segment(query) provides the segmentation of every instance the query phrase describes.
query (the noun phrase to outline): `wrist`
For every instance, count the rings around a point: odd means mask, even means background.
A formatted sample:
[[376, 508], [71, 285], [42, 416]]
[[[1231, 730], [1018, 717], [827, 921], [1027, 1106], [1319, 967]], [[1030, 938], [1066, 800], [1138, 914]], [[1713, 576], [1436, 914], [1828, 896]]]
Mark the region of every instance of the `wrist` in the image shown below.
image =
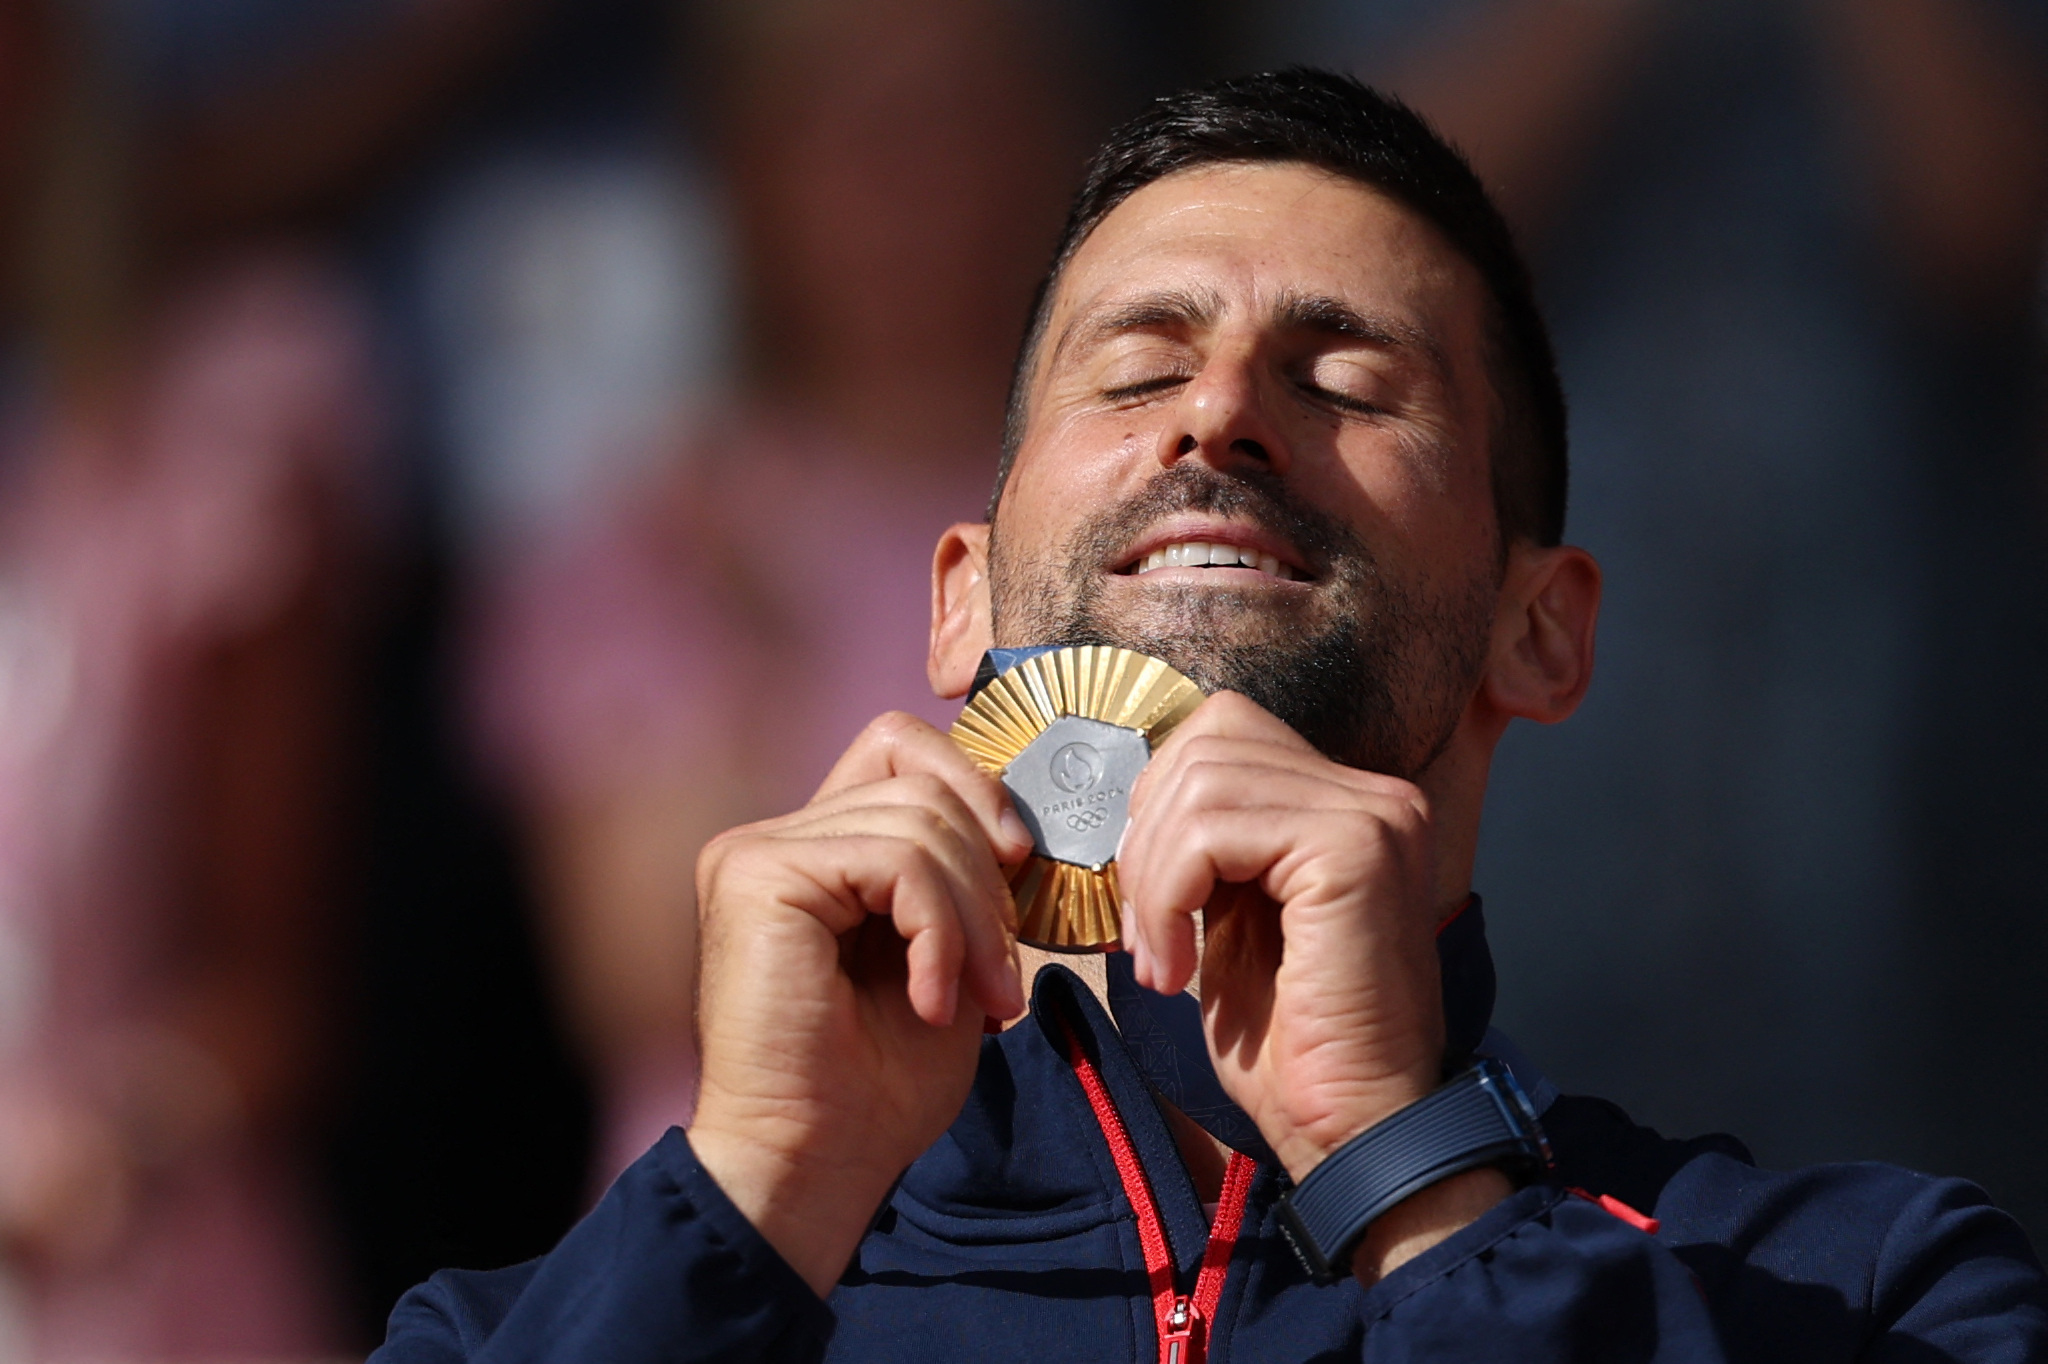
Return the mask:
[[1340, 1112], [1314, 1121], [1293, 1123], [1281, 1135], [1266, 1134], [1275, 1155], [1294, 1183], [1300, 1183], [1317, 1166], [1356, 1137], [1428, 1095], [1441, 1084], [1441, 1075], [1433, 1069], [1418, 1071], [1377, 1084], [1355, 1096]]
[[845, 1270], [895, 1175], [882, 1176], [861, 1166], [783, 1150], [774, 1143], [720, 1124], [699, 1121], [689, 1129], [690, 1145], [698, 1161], [743, 1216], [821, 1299], [828, 1295]]
[[1280, 1200], [1280, 1225], [1314, 1279], [1325, 1284], [1352, 1272], [1368, 1283], [1477, 1218], [1513, 1190], [1510, 1178], [1538, 1179], [1551, 1163], [1550, 1148], [1531, 1104], [1506, 1066], [1491, 1058], [1480, 1063], [1346, 1142], [1301, 1176]]
[[1515, 1192], [1515, 1184], [1499, 1169], [1487, 1167], [1465, 1171], [1422, 1189], [1375, 1220], [1352, 1253], [1352, 1272], [1357, 1281], [1367, 1287], [1470, 1224]]

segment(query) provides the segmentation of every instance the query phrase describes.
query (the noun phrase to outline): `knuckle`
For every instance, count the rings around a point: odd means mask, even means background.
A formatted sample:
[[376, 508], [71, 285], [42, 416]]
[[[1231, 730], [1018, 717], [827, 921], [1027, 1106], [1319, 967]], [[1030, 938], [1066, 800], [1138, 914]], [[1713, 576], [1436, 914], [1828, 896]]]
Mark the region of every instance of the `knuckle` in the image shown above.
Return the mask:
[[1419, 836], [1427, 832], [1432, 823], [1426, 799], [1417, 792], [1414, 798], [1397, 802], [1389, 813], [1389, 822], [1411, 836]]
[[1183, 769], [1182, 788], [1190, 800], [1198, 806], [1210, 805], [1230, 789], [1228, 768], [1212, 758], [1194, 758]]
[[1182, 767], [1182, 788], [1197, 805], [1209, 805], [1239, 787], [1235, 765], [1228, 762], [1217, 748], [1205, 748], [1188, 756]]
[[867, 727], [866, 735], [886, 745], [895, 745], [924, 726], [924, 722], [914, 715], [902, 710], [890, 710], [876, 717]]
[[744, 851], [749, 838], [748, 831], [743, 827], [723, 831], [711, 838], [700, 851], [696, 864], [698, 881], [700, 886], [716, 878], [727, 862]]
[[717, 834], [702, 849], [697, 859], [694, 878], [699, 917], [713, 917], [723, 902], [718, 892], [722, 884], [744, 879], [761, 871], [759, 864], [767, 852], [766, 839], [752, 826], [744, 826]]
[[1399, 841], [1393, 828], [1389, 824], [1384, 811], [1368, 808], [1351, 810], [1347, 821], [1350, 826], [1348, 837], [1361, 846], [1378, 849]]
[[1219, 715], [1243, 714], [1249, 711], [1255, 711], [1260, 708], [1247, 696], [1234, 690], [1222, 690], [1211, 694], [1207, 699], [1206, 708]]
[[1351, 769], [1356, 772], [1363, 790], [1375, 795], [1411, 804], [1427, 805], [1427, 797], [1420, 787], [1410, 781], [1389, 775]]
[[727, 829], [716, 834], [706, 842], [700, 853], [698, 860], [699, 866], [716, 863], [728, 855], [738, 834], [737, 829]]

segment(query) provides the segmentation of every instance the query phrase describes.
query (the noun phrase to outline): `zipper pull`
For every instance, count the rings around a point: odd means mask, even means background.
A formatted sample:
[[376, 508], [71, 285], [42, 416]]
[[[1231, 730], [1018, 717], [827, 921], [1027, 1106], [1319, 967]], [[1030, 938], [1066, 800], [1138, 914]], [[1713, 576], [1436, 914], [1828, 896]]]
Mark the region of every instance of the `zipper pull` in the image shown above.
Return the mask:
[[1168, 1316], [1161, 1337], [1161, 1364], [1200, 1364], [1203, 1356], [1202, 1320], [1188, 1296], [1179, 1296]]

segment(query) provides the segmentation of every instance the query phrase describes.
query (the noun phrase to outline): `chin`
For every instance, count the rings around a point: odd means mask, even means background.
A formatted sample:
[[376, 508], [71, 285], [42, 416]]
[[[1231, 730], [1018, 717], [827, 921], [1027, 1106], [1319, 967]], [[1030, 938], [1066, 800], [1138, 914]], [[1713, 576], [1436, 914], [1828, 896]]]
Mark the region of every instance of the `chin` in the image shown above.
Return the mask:
[[1287, 642], [1324, 625], [1315, 600], [1297, 592], [1284, 596], [1262, 588], [1245, 589], [1162, 585], [1140, 585], [1126, 592], [1102, 594], [1089, 615], [1095, 622], [1130, 635], [1168, 642], [1249, 647]]

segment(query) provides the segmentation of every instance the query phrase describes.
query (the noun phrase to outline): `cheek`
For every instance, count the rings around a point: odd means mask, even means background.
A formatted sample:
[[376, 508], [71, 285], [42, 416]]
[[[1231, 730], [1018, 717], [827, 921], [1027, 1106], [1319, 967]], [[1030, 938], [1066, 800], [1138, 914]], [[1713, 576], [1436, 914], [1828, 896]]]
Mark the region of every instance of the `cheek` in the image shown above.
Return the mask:
[[1344, 491], [1341, 516], [1358, 529], [1386, 571], [1408, 582], [1461, 582], [1470, 578], [1474, 565], [1491, 564], [1494, 552], [1494, 521], [1489, 489], [1459, 475], [1428, 477], [1389, 461], [1361, 475]]
[[1140, 487], [1156, 471], [1149, 458], [1157, 436], [1146, 424], [1123, 414], [1070, 419], [1031, 433], [1019, 455], [1004, 500], [1004, 519], [1017, 527], [1017, 534], [1039, 537], [1033, 543], [1064, 543], [1067, 531], [1096, 511]]
[[1345, 447], [1340, 462], [1365, 515], [1379, 521], [1392, 534], [1419, 547], [1468, 550], [1491, 545], [1493, 530], [1491, 479], [1483, 455], [1475, 454], [1470, 439], [1455, 429], [1411, 429], [1377, 432]]

